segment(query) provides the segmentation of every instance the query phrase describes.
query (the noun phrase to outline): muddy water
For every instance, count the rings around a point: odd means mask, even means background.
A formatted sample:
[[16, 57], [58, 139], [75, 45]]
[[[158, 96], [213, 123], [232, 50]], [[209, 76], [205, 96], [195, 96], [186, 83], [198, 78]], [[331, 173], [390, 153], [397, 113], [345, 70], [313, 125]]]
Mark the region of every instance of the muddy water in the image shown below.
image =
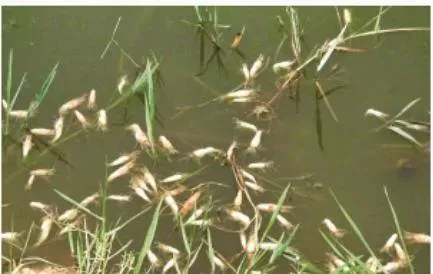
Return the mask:
[[[324, 153], [316, 143], [314, 85], [311, 79], [302, 83], [299, 111], [288, 97], [280, 98], [275, 108], [276, 118], [271, 124], [265, 121], [256, 122], [260, 127], [270, 129], [263, 139], [263, 149], [256, 158], [274, 160], [277, 169], [263, 176], [278, 187], [264, 183], [271, 191], [257, 200], [276, 201], [280, 190], [292, 181], [291, 203], [297, 207], [290, 220], [301, 225], [294, 244], [309, 259], [322, 266], [328, 248], [318, 232], [321, 220], [327, 216], [344, 228], [350, 229], [328, 191], [330, 187], [361, 229], [372, 247], [378, 249], [395, 229], [383, 189], [387, 187], [403, 228], [410, 231], [430, 232], [430, 159], [409, 148], [383, 147], [389, 144], [406, 144], [402, 140], [388, 132], [371, 133], [378, 124], [374, 119], [363, 119], [365, 109], [374, 108], [390, 113], [396, 113], [410, 101], [418, 97], [423, 99], [407, 114], [412, 119], [428, 120], [430, 71], [429, 32], [382, 35], [379, 41], [373, 38], [353, 40], [351, 46], [368, 50], [361, 53], [343, 53], [333, 57], [325, 69], [337, 63], [346, 71], [338, 76], [349, 85], [328, 98], [340, 121], [335, 123], [325, 106], [321, 106], [323, 129]], [[191, 76], [199, 71], [199, 47], [193, 29], [180, 20], [195, 20], [193, 9], [185, 7], [37, 8], [3, 8], [3, 43], [2, 60], [4, 88], [9, 48], [14, 48], [14, 88], [18, 85], [21, 75], [27, 71], [28, 77], [16, 108], [26, 108], [55, 62], [61, 62], [53, 86], [31, 126], [49, 127], [56, 117], [57, 108], [67, 100], [95, 88], [99, 107], [106, 106], [114, 93], [118, 77], [124, 73], [134, 74], [134, 67], [113, 46], [102, 61], [100, 56], [111, 34], [117, 18], [123, 16], [115, 39], [139, 64], [152, 51], [162, 59], [161, 70], [165, 85], [157, 94], [157, 106], [164, 119], [164, 128], [156, 127], [157, 134], [165, 134], [182, 152], [209, 145], [226, 149], [236, 135], [242, 142], [248, 142], [249, 136], [234, 131], [232, 117], [247, 119], [252, 107], [213, 103], [203, 108], [193, 109], [173, 119], [178, 107], [198, 104], [214, 97], [214, 92], [227, 92], [243, 81], [239, 69], [242, 60], [233, 52], [228, 53], [225, 60], [227, 75], [220, 73], [213, 62], [206, 73], [198, 78]], [[58, 172], [50, 184], [74, 199], [79, 200], [98, 190], [105, 173], [104, 162], [134, 148], [133, 138], [120, 127], [114, 125], [108, 134], [90, 133], [82, 135], [62, 145], [61, 149], [76, 168], [70, 168], [50, 157], [44, 157], [36, 167], [55, 166]], [[223, 42], [227, 49], [234, 34], [247, 26], [241, 49], [250, 64], [262, 52], [273, 61], [293, 58], [287, 43], [275, 60], [275, 52], [281, 39], [276, 26], [276, 14], [286, 18], [282, 7], [261, 8], [234, 7], [219, 9], [220, 23], [232, 25], [231, 29], [224, 32]], [[31, 192], [24, 192], [27, 173], [16, 173], [20, 165], [20, 150], [3, 147], [2, 203], [11, 204], [2, 210], [2, 229], [9, 231], [12, 225], [17, 231], [27, 229], [33, 220], [39, 222], [40, 215], [30, 210], [27, 203], [33, 200], [56, 204], [60, 211], [67, 209], [69, 204], [61, 199], [43, 182], [36, 183]], [[335, 11], [332, 7], [303, 7], [298, 10], [307, 47], [312, 48], [335, 36], [340, 31]], [[391, 9], [382, 19], [382, 28], [429, 26], [430, 10], [422, 7], [397, 7]], [[228, 188], [211, 193], [214, 200], [235, 195], [231, 174], [216, 166], [204, 175], [194, 179], [193, 185], [211, 179], [225, 183]], [[55, 240], [31, 252], [64, 264], [68, 263], [66, 242]], [[124, 240], [135, 239], [134, 247], [140, 248], [150, 216], [146, 215], [126, 228], [120, 238]], [[179, 171], [194, 171], [198, 165], [181, 162], [152, 167], [160, 177]], [[129, 205], [109, 207], [110, 218], [133, 216], [144, 205], [137, 199]], [[275, 77], [270, 67], [258, 79], [263, 98], [269, 99], [275, 91]], [[357, 29], [377, 13], [378, 8], [353, 8], [353, 29]], [[429, 246], [416, 249], [414, 264], [418, 274], [429, 271]], [[222, 235], [216, 249], [228, 257], [239, 251], [238, 241]], [[130, 118], [144, 126], [143, 106], [134, 101], [129, 107]], [[286, 178], [314, 173], [314, 179], [325, 187], [320, 190], [311, 188], [307, 183]], [[182, 246], [169, 224], [159, 226], [158, 237], [168, 234], [170, 242]], [[368, 255], [352, 232], [345, 240], [346, 245], [358, 253]], [[401, 158], [410, 159], [414, 171], [404, 172], [395, 167]], [[119, 107], [108, 115], [111, 122], [120, 123], [123, 118], [123, 109]], [[131, 191], [120, 182], [109, 191], [126, 193]], [[202, 267], [208, 267], [204, 256]]]

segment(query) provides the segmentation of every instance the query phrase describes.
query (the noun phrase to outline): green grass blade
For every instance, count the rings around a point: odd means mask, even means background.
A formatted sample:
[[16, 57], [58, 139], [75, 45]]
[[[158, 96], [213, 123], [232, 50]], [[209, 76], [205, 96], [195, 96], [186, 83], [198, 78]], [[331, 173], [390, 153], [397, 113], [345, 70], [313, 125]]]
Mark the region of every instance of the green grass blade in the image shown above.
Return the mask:
[[[390, 207], [393, 218], [402, 246], [404, 251], [408, 257], [409, 259], [409, 254], [405, 242], [399, 221], [396, 213], [389, 196], [386, 186], [384, 186], [384, 190], [386, 198]], [[410, 258], [408, 261], [410, 272], [412, 274], [414, 274], [415, 273], [414, 268], [412, 264]]]
[[377, 31], [381, 29], [380, 24], [381, 26], [381, 20], [383, 12], [383, 6], [380, 6], [378, 15], [377, 16], [375, 23], [374, 30], [375, 31]]
[[106, 53], [111, 45], [111, 44], [113, 41], [115, 34], [117, 31], [119, 25], [122, 18], [123, 17], [119, 17], [115, 26], [111, 37], [105, 48], [100, 57], [101, 61], [103, 59]]
[[335, 254], [336, 254], [341, 258], [345, 257], [343, 255], [333, 242], [332, 239], [328, 237], [325, 233], [320, 230], [319, 231], [321, 235]]
[[40, 105], [47, 94], [50, 87], [56, 75], [58, 66], [60, 66], [58, 62], [53, 68], [47, 77], [42, 85], [40, 90], [35, 96], [33, 100], [30, 104], [28, 111], [30, 116], [33, 115]]
[[147, 84], [147, 91], [148, 92], [144, 93], [145, 98], [145, 116], [147, 133], [150, 141], [153, 154], [155, 153], [154, 143], [153, 128], [153, 123], [155, 116], [155, 102], [154, 91], [153, 80], [150, 61], [148, 59], [145, 72]]
[[152, 217], [152, 220], [149, 227], [148, 228], [145, 239], [136, 264], [133, 271], [134, 274], [139, 274], [145, 257], [146, 257], [147, 253], [151, 246], [156, 232], [159, 218], [160, 214], [160, 210], [162, 205], [163, 199], [160, 199], [159, 203], [158, 204]]
[[13, 109], [16, 101], [19, 95], [26, 80], [27, 73], [24, 73], [21, 79], [20, 83], [14, 96], [11, 102], [10, 103], [9, 108], [12, 109]]
[[209, 260], [211, 264], [211, 273], [214, 273], [215, 271], [215, 259], [214, 261], [215, 254], [212, 243], [212, 239], [210, 231], [210, 229], [208, 226], [207, 230], [207, 234], [208, 250], [208, 254]]
[[12, 80], [13, 56], [13, 49], [11, 49], [9, 54], [8, 71], [6, 86], [6, 101], [8, 106], [6, 110], [6, 116], [5, 133], [8, 134], [9, 130], [9, 114], [12, 109], [11, 102], [11, 98]]
[[103, 221], [103, 218], [94, 213], [87, 208], [83, 206], [78, 202], [69, 197], [63, 193], [57, 190], [58, 189], [53, 189], [56, 193], [64, 199], [80, 209], [81, 210], [92, 216], [101, 221]]
[[323, 141], [322, 124], [321, 115], [319, 93], [320, 92], [316, 91], [315, 118], [316, 131], [317, 139], [318, 144], [322, 152], [324, 151]]
[[186, 251], [189, 257], [191, 254], [191, 250], [190, 245], [188, 241], [188, 237], [186, 233], [184, 222], [182, 217], [180, 217], [179, 220], [181, 232], [182, 240]]
[[418, 103], [421, 98], [419, 96], [418, 98], [413, 100], [406, 105], [403, 109], [392, 118], [387, 121], [387, 122], [380, 126], [376, 129], [373, 131], [378, 131], [384, 128], [389, 126], [390, 125], [396, 120], [400, 117], [405, 113], [417, 103]]
[[12, 78], [13, 60], [13, 49], [11, 49], [9, 54], [8, 71], [6, 87], [7, 96], [6, 100], [9, 107], [10, 102], [12, 85]]
[[269, 232], [275, 221], [279, 213], [280, 209], [284, 202], [291, 185], [289, 183], [288, 185], [284, 190], [278, 201], [276, 210], [273, 213], [269, 221], [260, 241], [261, 242], [263, 242]]
[[378, 258], [362, 234], [360, 230], [354, 221], [347, 212], [344, 208], [339, 202], [332, 190], [330, 190], [332, 196], [336, 202], [338, 206], [347, 220], [351, 226], [353, 230], [362, 243], [368, 251], [372, 257], [377, 258]]
[[199, 22], [202, 22], [203, 20], [200, 12], [200, 8], [198, 6], [194, 6], [194, 9]]

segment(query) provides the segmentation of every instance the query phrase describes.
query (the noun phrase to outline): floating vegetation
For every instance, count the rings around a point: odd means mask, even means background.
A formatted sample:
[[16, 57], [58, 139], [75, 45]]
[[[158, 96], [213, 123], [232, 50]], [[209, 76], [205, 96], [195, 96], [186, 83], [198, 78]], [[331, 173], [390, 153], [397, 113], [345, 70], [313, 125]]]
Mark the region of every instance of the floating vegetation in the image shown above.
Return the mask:
[[[181, 112], [214, 103], [234, 108], [240, 105], [259, 122], [233, 117], [229, 121], [235, 134], [223, 142], [205, 143], [185, 148], [176, 137], [162, 132], [154, 123], [159, 120], [156, 105], [156, 85], [159, 75], [160, 62], [153, 54], [140, 65], [120, 45], [115, 36], [122, 18], [118, 19], [110, 39], [101, 55], [102, 60], [113, 44], [135, 66], [137, 74], [134, 80], [123, 73], [116, 84], [112, 83], [113, 97], [104, 107], [94, 88], [59, 105], [53, 125], [30, 127], [56, 76], [59, 63], [54, 66], [27, 109], [13, 109], [26, 74], [12, 99], [12, 76], [13, 50], [9, 55], [6, 96], [2, 103], [5, 113], [2, 130], [4, 136], [17, 141], [21, 166], [3, 181], [10, 182], [21, 174], [27, 174], [29, 178], [25, 186], [28, 195], [38, 195], [33, 184], [41, 180], [52, 181], [46, 188], [67, 203], [66, 207], [32, 196], [32, 202], [24, 204], [42, 216], [36, 223], [36, 239], [33, 224], [27, 231], [27, 239], [23, 244], [24, 232], [17, 232], [12, 228], [2, 234], [2, 241], [22, 253], [15, 263], [14, 256], [2, 255], [7, 259], [10, 271], [17, 272], [27, 264], [38, 261], [47, 262], [40, 258], [28, 257], [26, 253], [51, 242], [67, 238], [70, 252], [76, 262], [73, 270], [77, 273], [164, 273], [168, 272], [193, 273], [198, 266], [202, 272], [259, 273], [277, 272], [284, 267], [294, 273], [326, 273], [320, 269], [327, 267], [331, 273], [385, 273], [408, 269], [414, 274], [413, 260], [416, 253], [409, 250], [407, 244], [416, 245], [430, 244], [432, 238], [427, 234], [411, 232], [402, 229], [386, 188], [385, 193], [396, 229], [380, 248], [372, 247], [352, 217], [331, 191], [332, 196], [352, 231], [340, 228], [341, 222], [335, 222], [333, 215], [316, 224], [327, 231], [319, 231], [330, 250], [325, 254], [326, 266], [313, 264], [296, 248], [293, 242], [301, 225], [290, 215], [298, 210], [292, 203], [291, 195], [296, 191], [295, 181], [305, 181], [317, 190], [324, 186], [309, 175], [291, 178], [278, 185], [268, 176], [278, 167], [274, 159], [264, 158], [262, 153], [269, 144], [270, 129], [262, 125], [266, 122], [271, 123], [277, 112], [276, 106], [284, 94], [299, 107], [302, 84], [310, 81], [315, 101], [314, 115], [318, 146], [324, 151], [322, 116], [322, 100], [336, 123], [340, 121], [329, 99], [330, 95], [346, 86], [344, 82], [335, 83], [331, 78], [338, 69], [329, 65], [340, 52], [358, 53], [365, 50], [357, 48], [352, 40], [361, 37], [383, 35], [387, 33], [429, 30], [424, 28], [381, 29], [382, 16], [388, 9], [380, 8], [379, 14], [358, 30], [353, 30], [353, 15], [349, 9], [336, 10], [341, 28], [331, 37], [311, 50], [306, 46], [297, 8], [288, 7], [284, 9], [288, 22], [278, 15], [277, 19], [282, 37], [271, 68], [274, 73], [275, 91], [270, 98], [265, 98], [265, 87], [259, 85], [263, 73], [269, 69], [270, 57], [264, 53], [257, 53], [250, 64], [239, 48], [242, 42], [246, 27], [236, 35], [228, 47], [242, 57], [241, 66], [234, 69], [241, 75], [237, 86], [197, 106], [186, 106]], [[132, 121], [124, 120], [118, 128], [121, 135], [126, 136], [130, 150], [114, 153], [101, 150], [106, 162], [91, 162], [105, 169], [104, 174], [96, 173], [100, 185], [88, 185], [87, 193], [78, 199], [61, 192], [52, 177], [68, 176], [57, 160], [72, 167], [60, 148], [69, 141], [81, 136], [96, 138], [109, 135], [115, 128], [111, 111], [121, 105], [127, 112], [132, 98], [138, 98], [143, 105], [143, 119]], [[217, 9], [195, 7], [196, 22], [183, 21], [195, 28], [200, 40], [200, 75], [204, 74], [215, 57], [219, 66], [229, 75], [224, 63], [222, 31], [231, 27], [220, 23]], [[421, 99], [417, 97], [394, 116], [370, 107], [365, 113], [365, 117], [375, 117], [383, 123], [375, 131], [387, 129], [421, 150], [428, 148], [429, 142], [420, 141], [407, 131], [429, 135], [430, 123], [401, 118]], [[119, 235], [130, 224], [145, 215], [147, 222], [144, 235], [132, 235], [125, 241]], [[141, 206], [141, 210], [130, 217], [120, 216], [115, 220], [107, 213], [110, 205], [126, 209], [134, 203]], [[356, 254], [343, 244], [343, 239], [356, 237], [365, 249], [363, 254]], [[240, 241], [231, 243], [232, 253], [223, 250], [216, 237], [226, 237]], [[293, 58], [287, 56], [277, 61], [287, 41]], [[205, 63], [205, 40], [211, 45], [213, 52]], [[43, 161], [48, 153], [56, 157], [52, 167]], [[215, 178], [212, 168], [219, 170], [228, 176]], [[137, 236], [142, 245], [138, 251], [132, 248]], [[172, 170], [161, 171], [160, 166], [177, 164]], [[172, 228], [169, 233], [159, 233], [162, 226]], [[207, 269], [202, 262], [203, 258], [207, 258]], [[189, 171], [186, 166], [195, 168]]]

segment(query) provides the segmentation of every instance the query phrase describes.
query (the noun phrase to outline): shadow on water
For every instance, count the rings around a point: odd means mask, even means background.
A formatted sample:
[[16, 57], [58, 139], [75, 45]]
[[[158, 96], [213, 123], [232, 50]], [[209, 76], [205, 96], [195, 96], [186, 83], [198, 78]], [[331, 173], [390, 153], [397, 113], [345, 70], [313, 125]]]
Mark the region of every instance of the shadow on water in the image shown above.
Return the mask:
[[[230, 91], [244, 81], [240, 68], [244, 57], [250, 66], [260, 53], [270, 58], [268, 66], [256, 80], [262, 97], [269, 101], [277, 90], [272, 66], [275, 62], [295, 58], [288, 39], [275, 57], [281, 37], [276, 16], [288, 20], [282, 7], [222, 7], [218, 9], [218, 22], [232, 26], [222, 31], [217, 41], [227, 49], [245, 25], [245, 31], [238, 47], [243, 56], [229, 50], [205, 66], [203, 60], [212, 60], [213, 43], [202, 43], [192, 28], [180, 21], [196, 19], [192, 7], [43, 7], [4, 7], [3, 12], [3, 88], [7, 77], [9, 49], [14, 48], [14, 90], [22, 73], [27, 72], [28, 76], [15, 108], [24, 110], [55, 63], [60, 62], [56, 77], [42, 106], [32, 123], [33, 127], [48, 127], [57, 117], [57, 109], [61, 104], [94, 88], [97, 92], [97, 107], [105, 107], [116, 93], [117, 79], [126, 73], [132, 77], [137, 69], [116, 47], [111, 47], [101, 61], [100, 56], [112, 33], [114, 24], [121, 15], [122, 20], [116, 33], [116, 39], [125, 51], [141, 65], [152, 52], [160, 59], [164, 85], [156, 90], [157, 114], [162, 116], [162, 124], [155, 123], [155, 136], [162, 134], [168, 137], [179, 151], [186, 152], [208, 146], [227, 149], [234, 138], [248, 147], [251, 135], [234, 130], [233, 117], [251, 121], [264, 130], [262, 147], [254, 160], [272, 160], [275, 164], [274, 170], [259, 175], [268, 194], [252, 196], [259, 202], [277, 201], [288, 182], [293, 183], [287, 201], [296, 208], [290, 216], [291, 223], [301, 224], [292, 244], [310, 260], [323, 268], [329, 248], [319, 234], [323, 218], [330, 218], [341, 227], [350, 228], [327, 189], [331, 188], [362, 230], [370, 245], [378, 250], [396, 229], [382, 188], [386, 185], [404, 230], [430, 232], [430, 156], [421, 155], [388, 131], [371, 132], [378, 124], [372, 119], [364, 119], [365, 110], [372, 108], [395, 114], [411, 100], [421, 96], [421, 100], [406, 116], [425, 121], [429, 118], [430, 86], [430, 32], [406, 32], [380, 36], [379, 41], [372, 37], [350, 41], [348, 46], [366, 50], [357, 53], [343, 52], [332, 57], [323, 69], [331, 72], [331, 66], [339, 64], [338, 72], [326, 79], [319, 79], [320, 86], [329, 96], [326, 103], [314, 79], [314, 70], [306, 70], [306, 76], [291, 91], [291, 97], [283, 93], [273, 106], [274, 120], [255, 120], [248, 105], [228, 104], [215, 101], [200, 108], [192, 108], [177, 116], [179, 107], [198, 105]], [[106, 135], [94, 132], [82, 134], [61, 145], [57, 153], [48, 154], [35, 165], [12, 177], [22, 164], [19, 143], [13, 148], [3, 148], [2, 204], [8, 204], [2, 211], [2, 231], [26, 231], [33, 220], [39, 225], [41, 216], [28, 207], [30, 200], [56, 205], [60, 213], [72, 206], [52, 191], [52, 186], [78, 201], [99, 190], [106, 174], [104, 163], [136, 148], [130, 133], [123, 130], [124, 108], [117, 108], [108, 114], [110, 129]], [[303, 7], [298, 9], [302, 37], [309, 51], [338, 34], [340, 28], [334, 7]], [[219, 181], [224, 187], [211, 188], [202, 200], [210, 197], [220, 205], [232, 203], [236, 193], [232, 174], [224, 167], [214, 165], [205, 172], [187, 182], [193, 186], [208, 181]], [[429, 26], [430, 11], [428, 7], [393, 7], [382, 19], [382, 28]], [[192, 172], [200, 167], [195, 162], [162, 160], [156, 165], [147, 157], [141, 157], [158, 179], [180, 172]], [[66, 238], [55, 239], [29, 252], [61, 264], [68, 264]], [[134, 240], [131, 247], [140, 250], [152, 212], [128, 225], [119, 235], [120, 241]], [[215, 249], [229, 259], [240, 251], [239, 237], [216, 232], [213, 242]], [[108, 218], [114, 220], [120, 216], [125, 220], [143, 209], [143, 201], [136, 198], [129, 204], [107, 206]], [[36, 182], [30, 192], [24, 190], [30, 168], [56, 167], [56, 174], [44, 185], [44, 180]], [[179, 232], [170, 220], [159, 224], [156, 239], [181, 247]], [[376, 15], [378, 7], [352, 8], [353, 28], [358, 27]], [[428, 273], [430, 247], [416, 249], [413, 263], [417, 273]], [[143, 103], [132, 99], [128, 106], [127, 117], [145, 127]], [[352, 232], [344, 238], [348, 248], [359, 254], [367, 254]], [[110, 193], [132, 194], [125, 179], [121, 179], [110, 186]], [[200, 255], [197, 268], [207, 270], [209, 263], [205, 256]], [[307, 174], [315, 174], [310, 181], [292, 179]], [[338, 117], [337, 123], [327, 107], [329, 102]], [[220, 57], [224, 61], [225, 73], [219, 70]], [[79, 128], [71, 118], [66, 123]], [[199, 67], [202, 75], [194, 77]], [[59, 154], [63, 159], [66, 165], [58, 161]]]

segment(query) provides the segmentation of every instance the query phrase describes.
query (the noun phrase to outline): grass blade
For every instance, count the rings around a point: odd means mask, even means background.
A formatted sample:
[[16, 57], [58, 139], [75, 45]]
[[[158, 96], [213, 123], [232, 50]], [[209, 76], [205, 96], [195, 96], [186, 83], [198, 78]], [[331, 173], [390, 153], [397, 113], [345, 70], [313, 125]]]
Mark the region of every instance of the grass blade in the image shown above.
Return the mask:
[[57, 194], [67, 201], [71, 203], [75, 206], [79, 208], [81, 210], [92, 216], [101, 221], [105, 220], [104, 219], [91, 211], [85, 207], [83, 206], [78, 202], [77, 202], [71, 198], [61, 192], [56, 189], [53, 189]]
[[208, 251], [208, 255], [211, 265], [211, 273], [214, 273], [215, 271], [215, 262], [214, 257], [216, 256], [213, 248], [211, 235], [209, 227], [207, 229], [207, 233]]
[[13, 49], [11, 49], [9, 54], [8, 71], [6, 87], [6, 101], [8, 106], [6, 110], [6, 118], [5, 133], [8, 134], [9, 130], [9, 114], [12, 109], [11, 103], [11, 99], [12, 79], [12, 75], [13, 55]]
[[45, 80], [41, 87], [41, 90], [36, 94], [34, 99], [33, 100], [30, 104], [28, 111], [29, 112], [29, 116], [32, 116], [40, 105], [47, 94], [50, 87], [56, 75], [59, 63], [57, 63], [53, 68]]
[[8, 101], [9, 109], [13, 109], [13, 108], [18, 97], [26, 80], [27, 73], [24, 73], [21, 79], [20, 83], [14, 96], [11, 102], [10, 101], [10, 105]]
[[101, 61], [103, 59], [106, 53], [111, 45], [111, 44], [113, 41], [115, 34], [117, 31], [119, 25], [122, 18], [123, 17], [119, 17], [115, 26], [113, 30], [113, 32], [109, 42], [107, 44], [105, 48], [100, 57]]
[[[409, 254], [407, 249], [403, 235], [399, 222], [397, 215], [390, 199], [386, 186], [384, 186], [384, 190], [387, 201], [390, 207], [393, 218], [402, 246], [405, 253], [408, 258], [409, 258]], [[412, 274], [416, 273], [415, 272], [412, 264], [410, 258], [408, 261], [410, 272]]]
[[284, 190], [279, 199], [276, 210], [273, 213], [268, 223], [260, 241], [261, 242], [263, 242], [269, 232], [275, 221], [279, 213], [280, 209], [284, 202], [287, 195], [289, 188], [290, 190], [291, 185], [289, 184]]
[[372, 257], [377, 258], [377, 257], [362, 234], [360, 230], [356, 224], [351, 217], [344, 208], [339, 202], [332, 190], [330, 190], [332, 196], [336, 202], [338, 206], [342, 212], [346, 219], [349, 223], [351, 225], [352, 229], [365, 247], [368, 251]]
[[189, 257], [191, 254], [191, 250], [190, 245], [188, 241], [188, 237], [186, 233], [185, 227], [182, 216], [179, 219], [180, 226], [182, 239], [185, 249]]
[[316, 86], [320, 93], [321, 94], [321, 98], [319, 97], [321, 99], [323, 99], [331, 114], [335, 121], [338, 122], [338, 118], [335, 113], [329, 101], [328, 100], [326, 95], [319, 82], [320, 81], [315, 81]]
[[319, 94], [316, 90], [316, 105], [315, 112], [316, 130], [318, 144], [322, 152], [324, 151], [322, 131], [321, 110], [320, 112], [320, 109]]
[[413, 100], [409, 103], [397, 114], [392, 118], [387, 121], [387, 122], [380, 126], [376, 129], [373, 131], [378, 131], [384, 128], [389, 126], [390, 125], [396, 120], [400, 117], [416, 104], [421, 98], [419, 96], [418, 98]]
[[341, 258], [345, 257], [343, 255], [333, 242], [331, 238], [328, 237], [325, 233], [320, 230], [319, 231], [321, 235], [335, 254], [336, 254]]
[[160, 200], [157, 206], [153, 215], [152, 220], [149, 227], [148, 228], [144, 242], [138, 258], [136, 266], [134, 268], [133, 273], [135, 274], [139, 274], [145, 257], [152, 244], [156, 231], [160, 214], [160, 210], [162, 205], [163, 199], [160, 199]]
[[395, 126], [388, 126], [387, 128], [400, 136], [412, 144], [416, 144], [418, 147], [422, 147], [422, 145], [411, 135], [399, 127]]

